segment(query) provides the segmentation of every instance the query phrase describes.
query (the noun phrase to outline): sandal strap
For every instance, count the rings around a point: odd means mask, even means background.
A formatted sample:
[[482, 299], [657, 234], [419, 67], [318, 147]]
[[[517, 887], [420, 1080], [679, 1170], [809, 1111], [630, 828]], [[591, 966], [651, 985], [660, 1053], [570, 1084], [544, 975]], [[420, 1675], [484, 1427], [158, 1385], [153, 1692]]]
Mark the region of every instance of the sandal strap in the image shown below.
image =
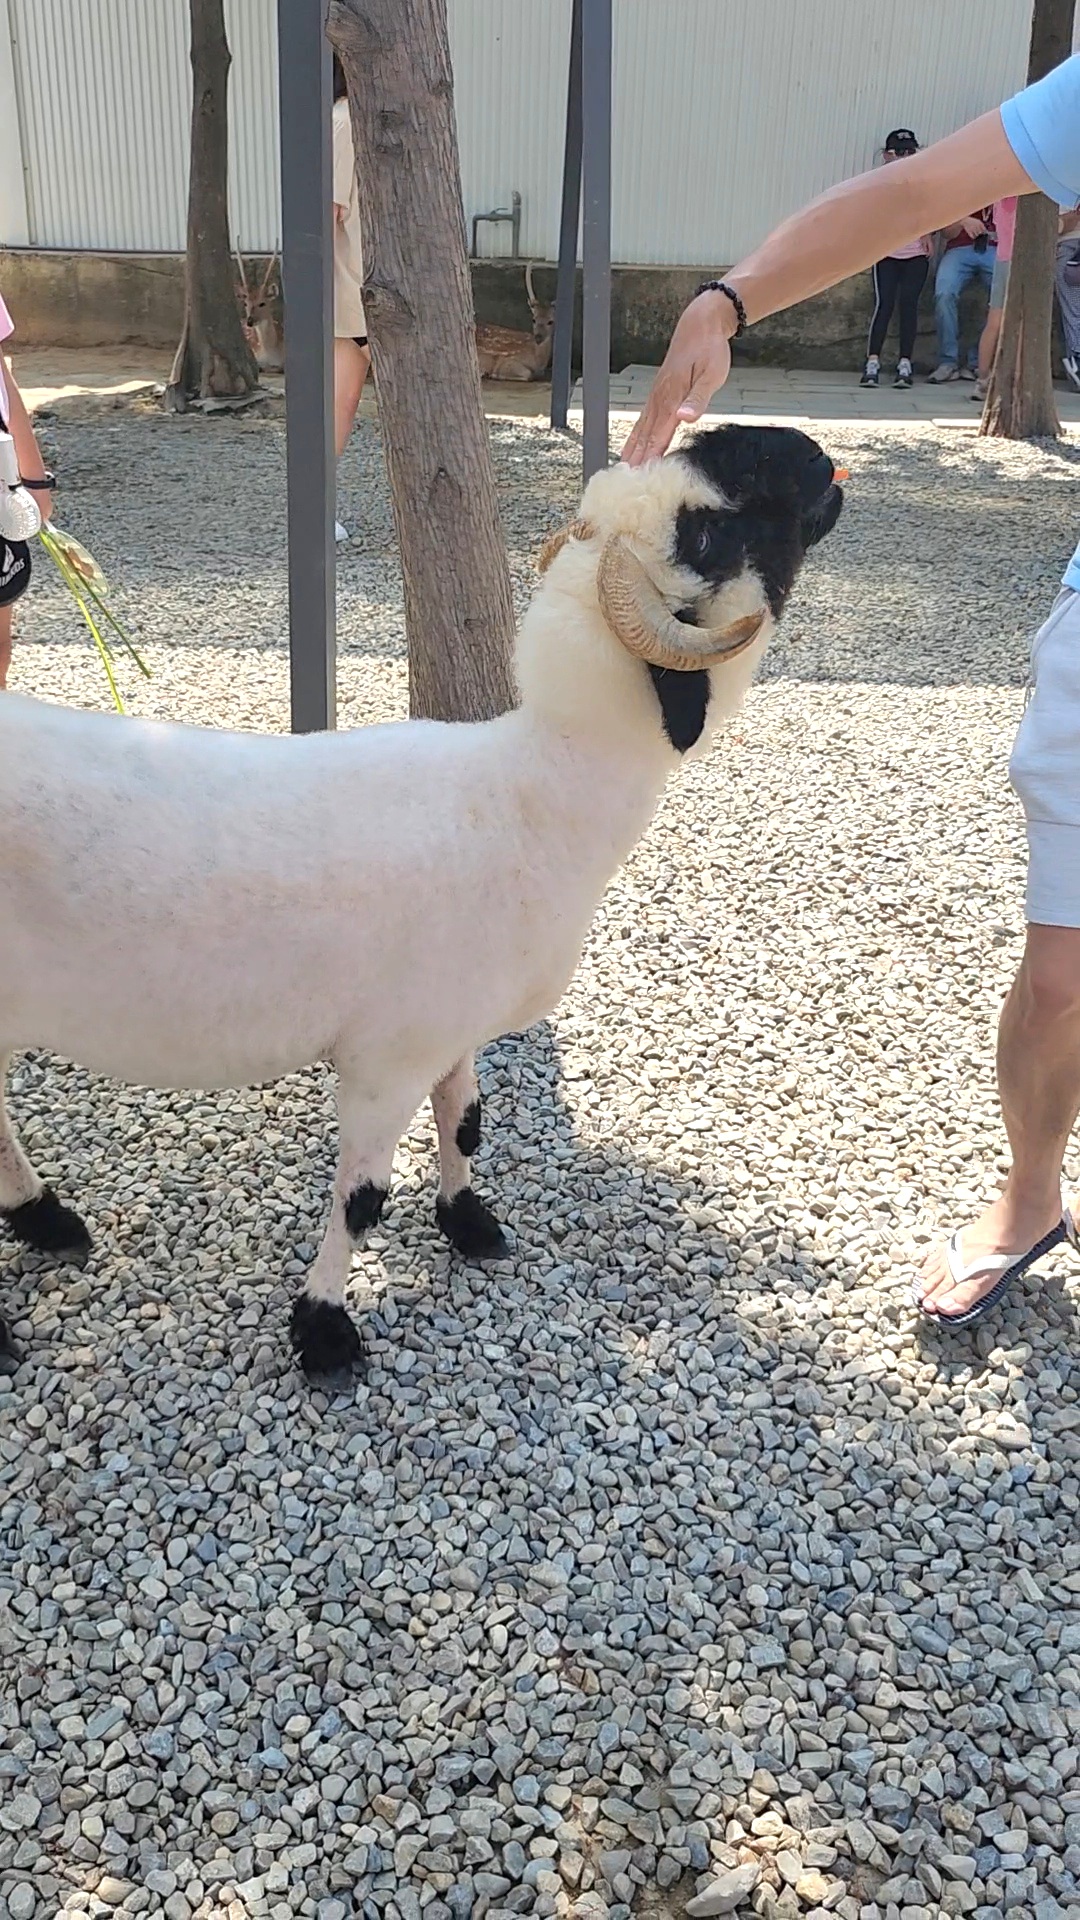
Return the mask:
[[[996, 1307], [1014, 1281], [1019, 1279], [1046, 1254], [1066, 1240], [1076, 1242], [1077, 1228], [1068, 1209], [1063, 1207], [1062, 1217], [1056, 1225], [1026, 1252], [1017, 1256], [988, 1255], [969, 1264], [964, 1273], [965, 1278], [978, 1271], [990, 1273], [999, 1268], [995, 1284], [969, 1308], [957, 1313], [939, 1313], [927, 1316], [937, 1324], [960, 1328], [978, 1321]], [[952, 1257], [953, 1243], [959, 1241], [959, 1234], [955, 1234], [947, 1245], [947, 1257], [951, 1276], [953, 1272]]]

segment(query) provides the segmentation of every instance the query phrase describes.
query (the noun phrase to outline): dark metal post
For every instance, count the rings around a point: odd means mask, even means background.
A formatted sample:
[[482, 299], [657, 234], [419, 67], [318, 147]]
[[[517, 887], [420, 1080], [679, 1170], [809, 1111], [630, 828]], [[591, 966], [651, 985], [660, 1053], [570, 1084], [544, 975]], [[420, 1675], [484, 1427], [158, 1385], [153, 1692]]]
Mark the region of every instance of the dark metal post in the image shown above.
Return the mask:
[[566, 429], [571, 381], [572, 336], [581, 195], [582, 139], [582, 0], [573, 0], [567, 102], [552, 373], [551, 427]]
[[336, 700], [335, 566], [334, 561], [335, 474], [333, 433], [332, 280], [332, 54], [326, 34], [326, 0], [278, 0], [279, 107], [282, 190], [282, 258], [285, 330], [291, 722], [294, 733], [334, 728]]
[[582, 45], [583, 151], [583, 471], [585, 481], [610, 462], [608, 436], [610, 378], [612, 0], [583, 0]]

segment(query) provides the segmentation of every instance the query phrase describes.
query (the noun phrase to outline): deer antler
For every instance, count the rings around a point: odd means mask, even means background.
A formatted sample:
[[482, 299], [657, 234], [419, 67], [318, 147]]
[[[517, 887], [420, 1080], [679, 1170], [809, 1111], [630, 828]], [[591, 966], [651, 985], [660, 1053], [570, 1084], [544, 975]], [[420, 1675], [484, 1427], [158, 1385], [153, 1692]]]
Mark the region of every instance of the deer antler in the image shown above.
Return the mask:
[[532, 277], [532, 262], [526, 264], [525, 275], [526, 288], [528, 301], [531, 307], [535, 308], [538, 304], [536, 298], [533, 286]]
[[264, 294], [273, 274], [278, 266], [279, 262], [279, 257], [276, 253], [270, 260], [262, 279], [259, 290], [259, 298]]
[[240, 276], [241, 284], [246, 302], [250, 306], [251, 296], [243, 255], [237, 245], [235, 256]]

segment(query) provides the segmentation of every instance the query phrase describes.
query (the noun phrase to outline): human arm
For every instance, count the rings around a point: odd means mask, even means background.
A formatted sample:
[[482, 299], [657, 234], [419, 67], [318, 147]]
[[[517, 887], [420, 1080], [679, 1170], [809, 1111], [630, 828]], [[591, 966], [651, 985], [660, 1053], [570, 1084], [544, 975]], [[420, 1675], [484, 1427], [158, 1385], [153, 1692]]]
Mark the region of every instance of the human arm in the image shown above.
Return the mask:
[[[749, 323], [799, 303], [874, 263], [918, 234], [965, 222], [972, 208], [1012, 193], [1030, 193], [1036, 187], [1007, 137], [1001, 111], [995, 110], [941, 141], [903, 160], [838, 184], [784, 223], [754, 252], [723, 276], [741, 297]], [[635, 466], [664, 453], [679, 423], [697, 419], [730, 371], [730, 339], [738, 322], [734, 304], [723, 292], [701, 293], [682, 314], [649, 399], [625, 446], [623, 457]], [[1078, 67], [1076, 97], [1080, 109], [1080, 71]]]
[[[0, 352], [0, 358], [3, 362], [3, 379], [7, 394], [8, 429], [13, 439], [20, 473], [24, 481], [39, 481], [45, 478], [46, 470], [26, 407], [6, 356]], [[44, 523], [49, 519], [52, 509], [52, 494], [36, 487], [33, 493]]]
[[332, 186], [335, 221], [343, 225], [348, 216], [355, 189], [355, 158], [351, 122], [347, 99], [335, 103], [332, 126], [333, 141], [332, 152]]

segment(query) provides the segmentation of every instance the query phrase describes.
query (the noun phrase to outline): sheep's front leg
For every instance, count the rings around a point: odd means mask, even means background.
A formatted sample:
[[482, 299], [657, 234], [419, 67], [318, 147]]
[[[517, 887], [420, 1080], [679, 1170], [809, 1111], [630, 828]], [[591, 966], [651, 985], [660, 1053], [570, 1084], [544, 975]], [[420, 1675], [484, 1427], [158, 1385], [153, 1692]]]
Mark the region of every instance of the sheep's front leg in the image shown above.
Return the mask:
[[338, 1162], [330, 1221], [304, 1288], [294, 1304], [291, 1320], [291, 1340], [308, 1381], [340, 1391], [364, 1374], [366, 1358], [363, 1340], [343, 1304], [353, 1249], [380, 1217], [387, 1196], [395, 1145], [419, 1102], [419, 1096], [406, 1106], [398, 1088], [392, 1105], [371, 1096], [348, 1069], [339, 1070], [338, 1104], [340, 1133]]
[[503, 1231], [493, 1213], [480, 1201], [471, 1184], [471, 1160], [480, 1142], [481, 1106], [472, 1058], [465, 1058], [433, 1090], [431, 1097], [437, 1128], [440, 1162], [440, 1190], [436, 1205], [437, 1224], [456, 1250], [469, 1260], [480, 1261], [506, 1257], [509, 1250]]
[[55, 1193], [41, 1181], [19, 1144], [6, 1109], [4, 1094], [10, 1052], [0, 1047], [0, 1214], [18, 1240], [35, 1251], [52, 1255], [69, 1264], [84, 1261], [93, 1244], [88, 1229], [78, 1214], [61, 1204]]

